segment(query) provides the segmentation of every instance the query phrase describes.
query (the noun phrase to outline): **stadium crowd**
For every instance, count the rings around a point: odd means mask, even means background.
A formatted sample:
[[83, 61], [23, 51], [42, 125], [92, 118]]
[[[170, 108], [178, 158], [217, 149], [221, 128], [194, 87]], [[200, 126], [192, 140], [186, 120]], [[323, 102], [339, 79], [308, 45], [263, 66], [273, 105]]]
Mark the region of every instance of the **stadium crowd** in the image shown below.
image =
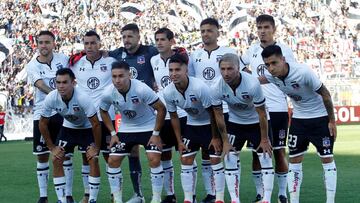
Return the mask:
[[[9, 91], [11, 105], [16, 112], [24, 113], [24, 108], [32, 105], [32, 88], [16, 77], [37, 51], [34, 37], [39, 30], [50, 29], [56, 36], [57, 50], [69, 55], [80, 49], [79, 45], [84, 34], [87, 30], [96, 29], [102, 38], [102, 48], [112, 50], [121, 45], [120, 30], [121, 26], [130, 22], [135, 22], [140, 26], [143, 44], [154, 44], [154, 33], [158, 28], [168, 26], [176, 31], [177, 45], [185, 47], [190, 51], [201, 45], [201, 40], [198, 23], [186, 11], [182, 10], [175, 0], [167, 1], [146, 0], [142, 1], [131, 1], [135, 3], [140, 2], [145, 8], [143, 12], [133, 19], [124, 18], [120, 12], [121, 6], [125, 1], [117, 1], [113, 2], [101, 0], [79, 1], [59, 0], [54, 3], [40, 5], [43, 1], [28, 1], [24, 0], [16, 1], [5, 0], [0, 3], [0, 27], [8, 38], [12, 38], [15, 42], [12, 53], [2, 62], [0, 70], [0, 88]], [[317, 1], [275, 1], [260, 0], [250, 4], [247, 0], [229, 1], [221, 1], [202, 0], [201, 5], [206, 15], [217, 18], [222, 26], [222, 32], [219, 40], [221, 45], [228, 45], [236, 49], [240, 55], [256, 40], [255, 17], [263, 13], [267, 13], [273, 15], [277, 21], [277, 39], [289, 45], [294, 52], [297, 59], [301, 62], [312, 58], [322, 59], [337, 58], [348, 59], [360, 56], [360, 30], [348, 23], [347, 19], [349, 6], [357, 8], [359, 4], [351, 2], [345, 6], [345, 1], [334, 5], [330, 5]], [[228, 32], [228, 28], [231, 17], [235, 14], [236, 10], [232, 9], [234, 5], [240, 5], [247, 9], [247, 26], [243, 27], [235, 32]], [[168, 14], [173, 8], [178, 14], [177, 18], [181, 20], [185, 30], [180, 30], [172, 21]]]

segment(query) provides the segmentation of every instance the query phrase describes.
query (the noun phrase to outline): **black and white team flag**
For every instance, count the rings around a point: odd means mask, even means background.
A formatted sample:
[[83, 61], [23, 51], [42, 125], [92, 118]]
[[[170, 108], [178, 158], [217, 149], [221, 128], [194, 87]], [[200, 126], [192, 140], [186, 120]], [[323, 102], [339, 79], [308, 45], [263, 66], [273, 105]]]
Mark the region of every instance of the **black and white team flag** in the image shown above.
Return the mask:
[[178, 32], [186, 31], [186, 27], [183, 24], [182, 18], [180, 17], [176, 11], [176, 9], [172, 8], [171, 8], [167, 15], [169, 23], [169, 27], [172, 29], [177, 31]]
[[14, 40], [9, 38], [3, 37], [5, 36], [0, 36], [0, 63], [4, 61], [6, 59], [8, 55], [12, 53], [13, 51], [12, 45], [14, 44]]
[[144, 11], [145, 11], [145, 7], [143, 5], [136, 3], [125, 3], [121, 5], [120, 11], [122, 16], [127, 19], [132, 20], [138, 16], [141, 16]]
[[194, 18], [199, 24], [205, 17], [206, 19], [206, 15], [205, 13], [201, 7], [200, 5], [200, 1], [198, 0], [177, 0], [177, 3], [180, 7], [182, 9], [186, 11], [187, 11], [190, 16], [194, 17]]
[[234, 10], [235, 12], [233, 16], [231, 18], [229, 22], [229, 28], [228, 26], [229, 32], [233, 32], [239, 30], [245, 30], [249, 28], [248, 25], [248, 21], [247, 23], [248, 17], [246, 8], [241, 8], [243, 7], [236, 6]]

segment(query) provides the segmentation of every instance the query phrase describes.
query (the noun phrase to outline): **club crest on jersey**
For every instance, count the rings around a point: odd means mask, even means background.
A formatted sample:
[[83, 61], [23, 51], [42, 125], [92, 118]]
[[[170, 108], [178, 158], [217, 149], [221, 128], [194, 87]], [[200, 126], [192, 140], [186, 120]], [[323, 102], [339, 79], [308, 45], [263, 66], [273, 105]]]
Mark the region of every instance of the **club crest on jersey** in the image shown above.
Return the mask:
[[101, 64], [100, 69], [102, 72], [106, 72], [107, 70], [107, 66], [105, 64]]
[[161, 78], [161, 86], [164, 88], [170, 84], [171, 82], [171, 80], [169, 76], [165, 76]]
[[56, 84], [55, 79], [57, 78], [53, 77], [55, 78], [51, 78], [49, 81], [49, 86], [51, 89], [55, 89], [56, 88]]
[[90, 89], [94, 89], [98, 88], [100, 84], [100, 80], [98, 78], [94, 77], [90, 77], [87, 81], [87, 85], [89, 88]]
[[197, 97], [196, 99], [195, 95], [190, 95], [190, 101], [194, 103], [195, 102], [197, 102]]
[[250, 96], [246, 94], [244, 94], [243, 93], [242, 98], [246, 100], [250, 99]]
[[216, 58], [216, 62], [219, 62], [222, 57], [222, 55], [217, 55]]
[[215, 71], [212, 67], [208, 67], [204, 69], [203, 72], [203, 77], [207, 80], [212, 80], [215, 76]]
[[329, 137], [326, 137], [322, 139], [323, 143], [323, 147], [330, 147], [331, 146], [331, 142]]
[[300, 87], [300, 85], [298, 83], [294, 82], [290, 85], [295, 89], [299, 89]]
[[60, 63], [55, 65], [57, 66], [56, 67], [58, 70], [64, 68], [62, 64]]
[[132, 97], [131, 100], [133, 104], [139, 104], [139, 98], [135, 96], [136, 97]]
[[259, 76], [263, 76], [265, 73], [266, 65], [264, 64], [260, 64], [257, 68], [257, 73]]
[[138, 56], [137, 59], [137, 63], [140, 64], [144, 64], [145, 62], [145, 57], [143, 54], [142, 56]]
[[76, 112], [80, 111], [80, 107], [77, 105], [73, 105], [73, 110]]
[[124, 110], [123, 112], [123, 116], [124, 114], [127, 118], [131, 119], [135, 118], [137, 114], [136, 111], [130, 110]]

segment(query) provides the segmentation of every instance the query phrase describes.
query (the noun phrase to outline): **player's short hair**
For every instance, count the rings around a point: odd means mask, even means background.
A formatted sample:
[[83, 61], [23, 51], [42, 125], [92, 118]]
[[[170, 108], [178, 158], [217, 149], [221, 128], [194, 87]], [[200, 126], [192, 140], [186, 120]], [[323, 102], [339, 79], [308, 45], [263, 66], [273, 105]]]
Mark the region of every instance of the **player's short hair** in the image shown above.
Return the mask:
[[129, 24], [128, 24], [122, 27], [121, 32], [122, 33], [125, 31], [129, 30], [137, 33], [140, 33], [139, 26], [138, 28], [137, 24], [133, 23]]
[[217, 27], [219, 30], [220, 26], [217, 19], [213, 18], [207, 18], [203, 20], [202, 20], [200, 24], [200, 27], [206, 24], [213, 25]]
[[69, 77], [73, 80], [77, 79], [76, 78], [75, 75], [71, 69], [69, 68], [60, 68], [62, 69], [58, 69], [56, 73], [56, 76], [61, 75], [69, 75]]
[[225, 54], [220, 58], [219, 63], [219, 67], [221, 63], [224, 62], [229, 62], [238, 67], [240, 67], [240, 63], [239, 56], [235, 54], [231, 53], [227, 53]]
[[50, 36], [55, 42], [55, 36], [52, 32], [48, 30], [43, 30], [45, 31], [40, 31], [40, 32], [37, 36], [36, 41], [38, 41], [38, 38], [41, 36], [46, 35]]
[[165, 27], [163, 28], [161, 28], [156, 31], [154, 37], [155, 35], [155, 39], [157, 34], [166, 34], [167, 39], [170, 40], [174, 39], [174, 33], [169, 29]]
[[265, 14], [261, 14], [263, 15], [259, 15], [256, 19], [256, 24], [260, 24], [264, 22], [269, 22], [275, 29], [275, 21], [273, 17], [273, 16]]
[[118, 69], [124, 69], [128, 71], [130, 70], [130, 67], [128, 63], [124, 61], [116, 61], [112, 63], [112, 67], [111, 70]]
[[174, 53], [174, 55], [170, 57], [169, 61], [169, 65], [171, 63], [179, 63], [181, 65], [188, 65], [188, 62], [189, 60], [187, 55], [183, 54], [176, 53], [175, 55]]
[[99, 40], [100, 40], [100, 36], [95, 32], [97, 31], [91, 30], [87, 32], [86, 31], [85, 37], [97, 36], [95, 37]]
[[262, 54], [262, 58], [267, 58], [273, 55], [279, 56], [283, 56], [282, 51], [280, 47], [276, 45], [271, 45], [267, 47], [262, 51], [261, 56]]

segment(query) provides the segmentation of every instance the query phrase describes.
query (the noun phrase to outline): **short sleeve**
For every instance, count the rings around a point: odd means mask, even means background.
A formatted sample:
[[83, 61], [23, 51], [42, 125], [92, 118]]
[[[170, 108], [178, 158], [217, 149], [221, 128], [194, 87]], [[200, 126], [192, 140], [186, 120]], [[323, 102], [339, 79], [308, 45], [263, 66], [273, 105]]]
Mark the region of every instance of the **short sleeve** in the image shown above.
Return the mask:
[[315, 92], [319, 90], [323, 84], [322, 83], [318, 77], [316, 75], [308, 66], [302, 68], [306, 68], [305, 71], [303, 75], [305, 80], [305, 84], [309, 86]]
[[52, 112], [53, 108], [52, 107], [52, 103], [55, 102], [53, 98], [55, 97], [53, 96], [55, 92], [56, 91], [53, 91], [51, 92], [46, 96], [44, 101], [42, 105], [43, 105], [42, 112], [41, 111], [41, 116], [44, 117], [48, 118], [52, 116]]
[[102, 95], [101, 100], [101, 102], [99, 108], [104, 111], [109, 111], [110, 107], [112, 104], [112, 96], [111, 98], [110, 88], [106, 88]]
[[164, 90], [164, 99], [166, 103], [166, 107], [168, 111], [168, 112], [172, 113], [177, 111], [177, 106], [176, 108], [175, 101], [171, 98], [171, 94], [167, 91], [169, 89], [166, 89], [170, 86], [167, 86]]
[[265, 104], [265, 98], [260, 84], [258, 80], [256, 80], [253, 88], [254, 89], [253, 93], [254, 91], [253, 100], [254, 106], [257, 107], [261, 106]]
[[150, 105], [150, 106], [157, 102], [159, 99], [159, 98], [155, 92], [149, 87], [144, 83], [140, 83], [142, 82], [138, 83], [141, 84], [142, 88], [138, 88], [142, 90], [140, 95], [141, 95], [142, 99], [144, 103]]
[[215, 83], [215, 84], [211, 86], [210, 91], [211, 89], [211, 95], [212, 105], [215, 106], [221, 106], [222, 104], [221, 96], [220, 91], [220, 86], [219, 88], [218, 83]]
[[32, 63], [28, 63], [30, 64], [26, 65], [26, 69], [28, 77], [29, 80], [32, 85], [35, 85], [36, 81], [41, 80], [42, 78], [40, 74], [39, 70], [37, 70], [37, 67]]

